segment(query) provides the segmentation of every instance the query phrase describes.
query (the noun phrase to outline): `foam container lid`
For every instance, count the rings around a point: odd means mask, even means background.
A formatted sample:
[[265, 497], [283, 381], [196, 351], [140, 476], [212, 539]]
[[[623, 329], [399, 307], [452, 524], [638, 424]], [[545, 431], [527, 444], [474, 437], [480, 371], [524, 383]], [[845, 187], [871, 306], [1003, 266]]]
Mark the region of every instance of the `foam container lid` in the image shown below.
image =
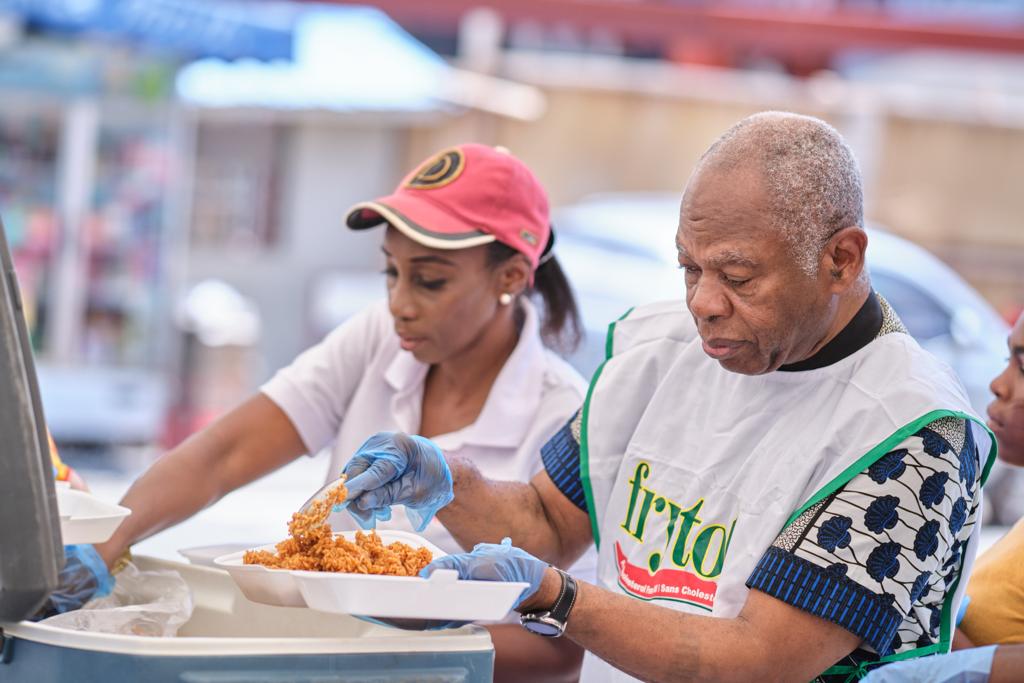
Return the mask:
[[61, 534], [64, 544], [95, 544], [107, 541], [122, 522], [131, 512], [128, 508], [107, 502], [87, 492], [58, 486], [56, 492], [60, 523]]

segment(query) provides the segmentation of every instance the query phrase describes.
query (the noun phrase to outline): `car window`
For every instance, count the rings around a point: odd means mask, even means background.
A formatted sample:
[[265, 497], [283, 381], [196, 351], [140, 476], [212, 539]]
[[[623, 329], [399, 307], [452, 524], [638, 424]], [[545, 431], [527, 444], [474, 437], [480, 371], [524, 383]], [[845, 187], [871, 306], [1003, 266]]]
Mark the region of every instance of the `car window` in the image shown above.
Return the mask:
[[872, 272], [871, 278], [874, 288], [889, 302], [912, 336], [921, 341], [932, 339], [939, 336], [949, 334], [951, 317], [940, 305], [936, 298], [907, 280], [885, 273]]
[[652, 249], [643, 241], [627, 241], [620, 239], [618, 235], [603, 232], [597, 227], [589, 231], [584, 231], [574, 224], [567, 222], [562, 222], [557, 226], [553, 226], [556, 231], [556, 243], [560, 249], [573, 245], [580, 245], [603, 249], [611, 253], [625, 253], [649, 259], [655, 262], [660, 262], [666, 260], [664, 254], [672, 254], [672, 244], [667, 240], [661, 252], [657, 252]]

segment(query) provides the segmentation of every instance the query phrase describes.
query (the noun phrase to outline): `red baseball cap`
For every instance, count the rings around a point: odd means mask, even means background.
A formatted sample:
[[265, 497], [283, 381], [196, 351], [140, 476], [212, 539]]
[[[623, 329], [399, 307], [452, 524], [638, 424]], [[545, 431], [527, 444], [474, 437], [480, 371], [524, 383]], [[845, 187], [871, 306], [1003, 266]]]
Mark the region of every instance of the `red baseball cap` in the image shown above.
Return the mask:
[[426, 246], [439, 249], [462, 249], [498, 241], [524, 254], [535, 270], [550, 238], [549, 204], [545, 190], [527, 166], [504, 149], [478, 144], [464, 144], [442, 151], [426, 160], [404, 179], [392, 194], [355, 205], [347, 213], [346, 224], [350, 229], [361, 230], [388, 223], [412, 239]]

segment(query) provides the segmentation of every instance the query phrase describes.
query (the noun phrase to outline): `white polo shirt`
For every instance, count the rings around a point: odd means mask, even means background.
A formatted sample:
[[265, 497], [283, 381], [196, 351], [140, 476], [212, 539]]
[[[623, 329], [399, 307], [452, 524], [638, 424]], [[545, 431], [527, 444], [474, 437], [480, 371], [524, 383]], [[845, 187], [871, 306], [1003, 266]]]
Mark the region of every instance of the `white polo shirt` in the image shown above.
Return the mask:
[[[378, 431], [419, 432], [425, 380], [429, 366], [416, 360], [411, 353], [401, 350], [386, 303], [381, 301], [353, 317], [328, 334], [322, 342], [299, 355], [291, 365], [279, 371], [260, 389], [288, 415], [311, 455], [332, 446], [327, 478], [333, 480], [367, 437]], [[569, 420], [584, 400], [587, 383], [570, 365], [541, 344], [537, 312], [528, 300], [521, 300], [526, 315], [518, 343], [496, 379], [477, 421], [455, 432], [431, 437], [443, 451], [470, 459], [487, 478], [528, 482], [541, 468], [540, 450], [544, 443]], [[449, 554], [463, 550], [436, 518], [422, 535]], [[392, 520], [377, 527], [412, 530], [402, 507], [395, 507]], [[334, 529], [358, 528], [346, 512], [330, 518]]]

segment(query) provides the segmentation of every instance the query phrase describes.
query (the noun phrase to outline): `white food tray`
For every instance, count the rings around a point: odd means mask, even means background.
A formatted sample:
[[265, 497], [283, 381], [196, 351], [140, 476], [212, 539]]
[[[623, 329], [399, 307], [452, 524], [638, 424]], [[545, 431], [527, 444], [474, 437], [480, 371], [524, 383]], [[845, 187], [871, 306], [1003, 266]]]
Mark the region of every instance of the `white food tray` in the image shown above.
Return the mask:
[[131, 512], [128, 508], [106, 502], [90, 493], [58, 485], [56, 492], [63, 545], [104, 543], [110, 538], [121, 523]]
[[[242, 563], [243, 551], [228, 554], [213, 560], [216, 566], [228, 571], [245, 596], [252, 601], [271, 605], [309, 608], [325, 612], [379, 617], [458, 621], [499, 620], [508, 614], [519, 595], [529, 585], [525, 583], [461, 580], [453, 570], [438, 570], [430, 578], [371, 575], [344, 573], [283, 570]], [[378, 530], [384, 545], [399, 541], [414, 547], [427, 547], [435, 559], [446, 554], [417, 534], [395, 530]], [[334, 534], [354, 541], [355, 530]], [[258, 549], [274, 551], [273, 544]]]
[[253, 544], [239, 543], [222, 543], [213, 545], [195, 546], [187, 548], [178, 549], [178, 553], [187, 559], [189, 563], [193, 565], [217, 568], [214, 563], [216, 559], [222, 556], [244, 550], [253, 547]]

